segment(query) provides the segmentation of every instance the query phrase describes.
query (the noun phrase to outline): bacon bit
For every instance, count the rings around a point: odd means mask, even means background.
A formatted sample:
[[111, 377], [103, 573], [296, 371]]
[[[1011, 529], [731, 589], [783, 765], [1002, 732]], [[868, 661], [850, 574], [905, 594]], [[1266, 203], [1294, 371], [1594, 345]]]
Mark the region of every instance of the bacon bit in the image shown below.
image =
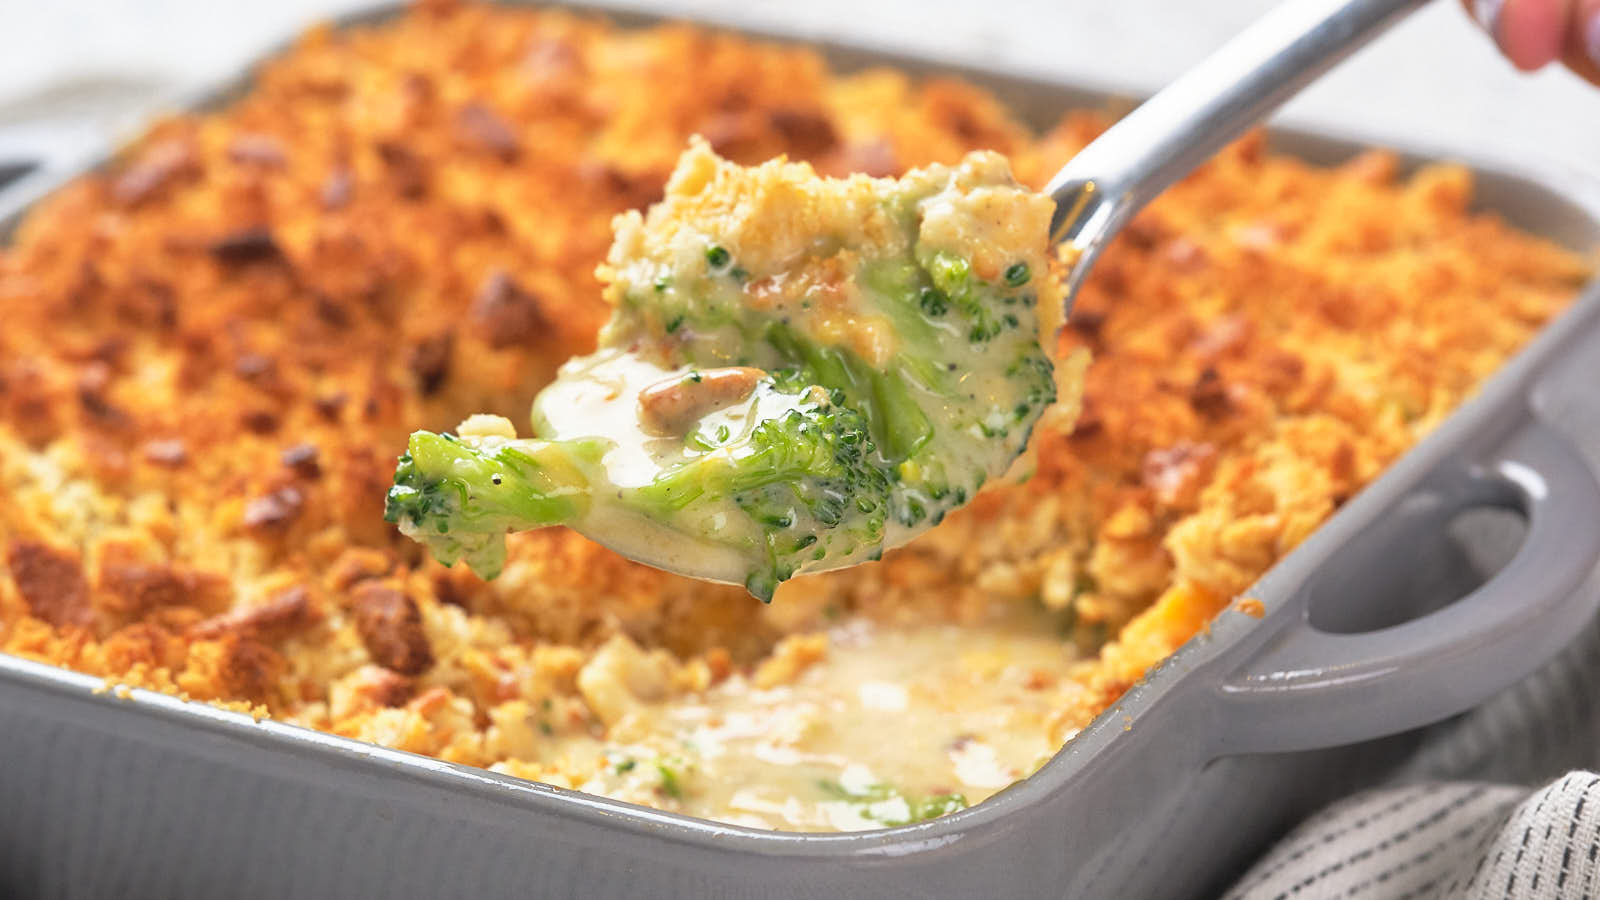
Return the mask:
[[412, 598], [398, 590], [377, 582], [369, 581], [356, 585], [351, 595], [351, 603], [357, 629], [369, 654], [379, 664], [405, 675], [418, 675], [433, 665], [433, 656], [423, 627], [419, 608]]
[[1243, 248], [1260, 252], [1266, 252], [1279, 248], [1291, 237], [1289, 228], [1282, 224], [1269, 221], [1262, 221], [1234, 229], [1232, 237], [1235, 243]]
[[1249, 319], [1236, 315], [1228, 315], [1218, 319], [1196, 337], [1190, 345], [1191, 351], [1201, 360], [1208, 363], [1243, 347], [1253, 335], [1254, 325]]
[[409, 199], [419, 199], [427, 193], [427, 172], [425, 164], [417, 155], [404, 145], [391, 141], [377, 143], [377, 151], [388, 171], [397, 192], [401, 197]]
[[1104, 428], [1104, 418], [1093, 398], [1086, 395], [1083, 399], [1079, 414], [1072, 427], [1070, 438], [1074, 440], [1091, 438], [1101, 432]]
[[768, 134], [769, 126], [757, 112], [737, 110], [717, 112], [704, 122], [699, 130], [718, 155], [736, 162], [753, 163], [758, 157], [770, 156], [771, 138]]
[[67, 293], [68, 305], [73, 309], [81, 309], [96, 306], [106, 292], [107, 284], [95, 263], [90, 258], [79, 261], [68, 282]]
[[1232, 405], [1228, 393], [1227, 388], [1220, 375], [1214, 367], [1208, 366], [1201, 372], [1190, 393], [1190, 402], [1192, 407], [1203, 416], [1213, 419], [1221, 417], [1230, 411]]
[[353, 547], [344, 551], [332, 566], [329, 581], [330, 586], [334, 591], [344, 592], [360, 582], [384, 577], [391, 573], [395, 566], [395, 560], [388, 552], [371, 548]]
[[409, 708], [425, 716], [429, 716], [450, 702], [453, 695], [449, 688], [441, 686], [435, 686], [425, 691], [408, 704]]
[[250, 501], [245, 507], [242, 520], [246, 527], [263, 531], [285, 529], [301, 514], [304, 498], [300, 490], [292, 486], [286, 486]]
[[794, 157], [808, 159], [824, 154], [838, 143], [837, 133], [830, 119], [823, 113], [817, 110], [790, 108], [779, 108], [767, 113], [770, 126], [783, 140]]
[[440, 603], [471, 611], [470, 602], [473, 597], [473, 592], [468, 586], [463, 584], [461, 578], [450, 570], [436, 570], [432, 578], [435, 599]]
[[1043, 690], [1054, 686], [1057, 680], [1055, 674], [1046, 669], [1040, 668], [1030, 670], [1024, 681], [1024, 688], [1028, 690]]
[[143, 445], [143, 454], [145, 459], [153, 464], [174, 468], [183, 465], [187, 459], [187, 453], [186, 446], [182, 440], [174, 438], [148, 441]]
[[319, 451], [317, 445], [310, 443], [300, 443], [284, 449], [280, 454], [280, 461], [286, 467], [291, 469], [304, 478], [313, 479], [319, 478], [322, 473], [319, 461]]
[[341, 166], [335, 168], [325, 177], [319, 192], [319, 203], [326, 210], [331, 211], [346, 207], [352, 198], [354, 186], [353, 175], [349, 169]]
[[313, 405], [321, 416], [330, 422], [337, 422], [340, 418], [343, 408], [348, 402], [348, 394], [342, 391], [338, 391], [333, 393], [316, 397], [313, 401]]
[[19, 359], [11, 361], [0, 360], [0, 413], [30, 446], [38, 446], [48, 442], [58, 433], [57, 403], [50, 383], [37, 363], [30, 359]]
[[113, 428], [126, 426], [130, 421], [128, 414], [111, 403], [106, 395], [111, 379], [111, 368], [103, 362], [96, 362], [85, 365], [78, 379], [78, 397], [83, 410], [100, 425]]
[[121, 370], [128, 347], [128, 340], [122, 334], [84, 344], [75, 343], [62, 346], [57, 350], [63, 358], [82, 363], [100, 363], [112, 370]]
[[85, 364], [79, 373], [78, 384], [80, 392], [91, 393], [100, 393], [108, 388], [111, 380], [112, 370], [108, 364], [102, 361], [96, 360]]
[[1210, 444], [1182, 441], [1169, 448], [1150, 450], [1143, 459], [1142, 476], [1145, 486], [1152, 490], [1160, 501], [1171, 506], [1186, 506], [1193, 502], [1196, 491], [1216, 453], [1215, 448]]
[[708, 413], [740, 401], [749, 396], [766, 372], [752, 367], [728, 367], [700, 371], [687, 376], [674, 377], [646, 387], [638, 395], [639, 418], [645, 429], [658, 434], [677, 435], [690, 424]]
[[438, 94], [434, 82], [429, 74], [421, 71], [412, 71], [404, 74], [400, 85], [400, 89], [410, 107], [424, 107], [434, 103]]
[[1347, 440], [1340, 440], [1329, 459], [1329, 474], [1338, 481], [1348, 481], [1356, 477], [1356, 450], [1353, 444]]
[[344, 306], [336, 300], [326, 295], [318, 294], [314, 301], [314, 312], [320, 320], [337, 328], [342, 328], [350, 324], [350, 315]]
[[858, 173], [877, 178], [888, 177], [899, 174], [902, 168], [893, 143], [886, 139], [880, 138], [871, 141], [851, 143], [838, 148], [818, 168], [826, 174], [840, 176]]
[[1104, 325], [1108, 317], [1104, 311], [1080, 308], [1075, 308], [1069, 315], [1067, 319], [1067, 325], [1086, 338], [1093, 340], [1098, 340]]
[[452, 330], [421, 339], [412, 347], [407, 358], [407, 367], [415, 377], [419, 392], [424, 396], [432, 395], [438, 391], [448, 376], [453, 356], [455, 335]]
[[276, 432], [281, 424], [277, 414], [269, 410], [256, 409], [247, 411], [241, 414], [240, 421], [244, 428], [255, 434], [268, 435]]
[[1398, 158], [1391, 150], [1371, 149], [1362, 152], [1340, 166], [1340, 171], [1357, 181], [1376, 186], [1384, 186], [1392, 183], [1398, 174], [1399, 163]]
[[731, 674], [733, 669], [731, 655], [725, 648], [715, 647], [707, 651], [704, 657], [708, 667], [711, 684], [717, 684], [724, 680]]
[[226, 153], [229, 159], [237, 163], [254, 165], [274, 169], [283, 167], [287, 160], [283, 145], [275, 136], [262, 134], [239, 134], [229, 142]]
[[82, 439], [83, 458], [93, 475], [106, 483], [122, 481], [128, 477], [130, 464], [126, 444], [120, 435], [115, 437], [102, 432], [87, 432]]
[[154, 280], [143, 280], [128, 290], [114, 293], [116, 314], [132, 323], [150, 326], [169, 331], [175, 328], [178, 323], [178, 305], [174, 290], [168, 283]]
[[75, 627], [88, 628], [94, 624], [94, 614], [89, 602], [88, 587], [77, 556], [36, 541], [18, 540], [11, 543], [8, 552], [7, 563], [14, 583], [33, 615], [57, 628]]
[[491, 108], [480, 103], [469, 103], [460, 110], [456, 117], [456, 126], [463, 143], [486, 151], [509, 163], [515, 161], [520, 151], [518, 136], [509, 123]]
[[582, 74], [583, 70], [582, 58], [568, 41], [558, 38], [545, 37], [532, 41], [523, 61], [523, 67], [530, 81], [537, 85], [549, 87]]
[[214, 640], [229, 634], [238, 634], [257, 638], [280, 635], [308, 624], [312, 619], [308, 592], [304, 587], [294, 586], [275, 594], [264, 602], [255, 606], [237, 609], [200, 621], [186, 631], [189, 638], [199, 640]]
[[612, 163], [598, 160], [585, 160], [577, 166], [575, 174], [586, 186], [594, 190], [602, 190], [617, 196], [626, 208], [642, 208], [661, 196], [667, 177], [665, 173], [652, 171], [630, 172]]
[[1247, 133], [1236, 141], [1230, 148], [1240, 162], [1248, 166], [1258, 165], [1264, 157], [1266, 144], [1265, 134], [1263, 130], [1258, 128]]
[[1146, 212], [1137, 216], [1124, 227], [1122, 234], [1123, 240], [1140, 249], [1151, 249], [1172, 237], [1172, 228], [1163, 220], [1151, 212]]
[[485, 279], [469, 311], [469, 316], [478, 335], [495, 350], [525, 343], [550, 331], [550, 324], [542, 312], [540, 298], [525, 290], [504, 270], [496, 270]]
[[269, 228], [265, 226], [252, 226], [230, 232], [210, 242], [208, 249], [212, 256], [220, 262], [229, 265], [242, 265], [252, 263], [276, 261], [282, 259], [282, 254]]
[[233, 369], [236, 375], [247, 381], [255, 381], [272, 373], [275, 368], [275, 361], [270, 357], [256, 353], [245, 353], [236, 358]]
[[1209, 255], [1201, 245], [1184, 236], [1178, 236], [1167, 243], [1161, 255], [1164, 260], [1180, 273], [1192, 273], [1204, 267], [1209, 262]]
[[363, 692], [375, 703], [381, 706], [390, 708], [404, 706], [414, 695], [414, 684], [410, 679], [390, 669], [379, 667], [373, 667], [372, 674], [366, 677], [363, 686]]
[[716, 152], [735, 161], [770, 155], [777, 149], [787, 150], [794, 157], [811, 159], [826, 153], [838, 143], [837, 134], [830, 120], [822, 113], [816, 110], [793, 108], [771, 110], [764, 112], [745, 108], [745, 103], [726, 104], [724, 110], [713, 115], [704, 124], [701, 131]]
[[1262, 601], [1253, 597], [1244, 596], [1238, 598], [1232, 606], [1233, 610], [1247, 616], [1258, 619], [1263, 617], [1265, 613], [1265, 607]]
[[414, 697], [415, 685], [411, 679], [387, 668], [369, 665], [357, 671], [352, 693], [358, 698], [373, 706], [391, 708], [402, 707]]
[[133, 164], [116, 177], [111, 186], [111, 196], [117, 203], [127, 206], [135, 206], [153, 197], [164, 187], [180, 177], [198, 174], [199, 162], [193, 144], [185, 139], [169, 139], [152, 146]]
[[492, 690], [496, 701], [503, 702], [517, 699], [521, 693], [521, 686], [514, 672], [504, 671], [505, 662], [497, 658], [492, 663], [498, 668], [503, 669], [494, 679]]

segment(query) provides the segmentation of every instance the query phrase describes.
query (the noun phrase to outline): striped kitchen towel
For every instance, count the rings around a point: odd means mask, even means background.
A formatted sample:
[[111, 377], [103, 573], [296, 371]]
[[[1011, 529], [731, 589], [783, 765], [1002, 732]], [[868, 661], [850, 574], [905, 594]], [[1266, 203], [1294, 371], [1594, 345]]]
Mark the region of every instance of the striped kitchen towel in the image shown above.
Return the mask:
[[1305, 821], [1258, 861], [1226, 895], [1232, 900], [1306, 900], [1328, 898], [1371, 900], [1442, 900], [1450, 898], [1588, 898], [1600, 896], [1600, 774], [1600, 726], [1600, 624], [1592, 624], [1549, 666], [1477, 710], [1438, 726], [1388, 785], [1342, 799]]

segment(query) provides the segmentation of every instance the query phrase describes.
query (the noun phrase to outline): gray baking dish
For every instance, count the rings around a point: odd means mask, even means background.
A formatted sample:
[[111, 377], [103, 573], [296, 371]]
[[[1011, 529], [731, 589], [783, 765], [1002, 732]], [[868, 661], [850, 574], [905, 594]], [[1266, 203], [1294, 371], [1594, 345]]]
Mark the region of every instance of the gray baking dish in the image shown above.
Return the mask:
[[[120, 697], [94, 678], [0, 654], [0, 897], [455, 897], [1162, 897], [1210, 894], [1280, 830], [1320, 802], [1380, 777], [1416, 744], [1416, 727], [1457, 714], [1515, 683], [1559, 651], [1590, 617], [1600, 595], [1600, 490], [1594, 475], [1600, 452], [1600, 399], [1591, 387], [1600, 365], [1599, 283], [1444, 424], [1268, 573], [1250, 592], [1267, 610], [1261, 619], [1228, 612], [1145, 678], [1033, 776], [980, 805], [928, 823], [858, 834], [808, 835], [765, 832], [669, 814], [138, 691]], [[1479, 206], [1576, 249], [1600, 246], [1600, 190], [1479, 165]], [[842, 70], [872, 63], [958, 75], [990, 88], [1025, 118], [1042, 126], [1068, 107], [1125, 104], [1127, 99], [1027, 78], [836, 46], [822, 48]], [[1484, 509], [1509, 510], [1526, 521], [1525, 538], [1498, 572], [1477, 573], [1471, 561], [1486, 548], [1459, 539], [1461, 521]], [[0, 193], [0, 238], [11, 231], [32, 201], [107, 153], [102, 147], [79, 162], [50, 160]], [[1324, 163], [1355, 153], [1356, 143], [1314, 133], [1274, 132], [1275, 147]], [[242, 77], [197, 105], [221, 103], [249, 83]], [[619, 14], [624, 26], [650, 20]]]

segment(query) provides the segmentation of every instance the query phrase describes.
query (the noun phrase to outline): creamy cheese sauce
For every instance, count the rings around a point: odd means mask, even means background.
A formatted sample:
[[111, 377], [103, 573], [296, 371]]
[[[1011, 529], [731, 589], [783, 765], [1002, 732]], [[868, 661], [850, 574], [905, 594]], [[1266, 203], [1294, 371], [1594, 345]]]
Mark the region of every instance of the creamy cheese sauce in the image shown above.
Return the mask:
[[[668, 522], [641, 510], [630, 498], [630, 490], [647, 486], [663, 473], [688, 461], [728, 451], [691, 448], [681, 436], [653, 435], [640, 426], [639, 399], [642, 391], [657, 384], [695, 377], [693, 366], [664, 367], [643, 356], [612, 347], [569, 361], [534, 404], [534, 431], [550, 440], [580, 439], [602, 434], [612, 445], [600, 459], [604, 472], [595, 476], [588, 511], [568, 525], [596, 541], [639, 561], [713, 580], [739, 583], [750, 566], [746, 554], [731, 546], [750, 536], [746, 521], [732, 501], [688, 510]], [[748, 397], [699, 418], [695, 429], [722, 443], [738, 443], [760, 422], [799, 408], [807, 398], [804, 394], [782, 394], [761, 386]]]
[[555, 752], [604, 757], [603, 775], [575, 787], [594, 793], [666, 806], [688, 814], [763, 828], [806, 831], [861, 830], [902, 823], [977, 803], [1033, 772], [1058, 748], [1049, 736], [1049, 719], [1077, 688], [1065, 678], [1074, 654], [1046, 623], [1021, 622], [968, 628], [949, 624], [890, 628], [855, 621], [829, 631], [825, 657], [788, 683], [763, 689], [739, 674], [700, 694], [662, 704], [640, 704], [611, 726], [609, 744], [576, 737]]

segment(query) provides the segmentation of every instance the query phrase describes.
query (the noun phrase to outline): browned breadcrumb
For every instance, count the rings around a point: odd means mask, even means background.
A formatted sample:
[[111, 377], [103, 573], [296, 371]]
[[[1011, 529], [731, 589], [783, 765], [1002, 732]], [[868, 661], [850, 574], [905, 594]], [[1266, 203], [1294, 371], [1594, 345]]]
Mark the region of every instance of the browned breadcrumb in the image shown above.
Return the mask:
[[413, 428], [444, 429], [480, 409], [522, 419], [534, 394], [568, 355], [589, 350], [606, 312], [592, 273], [607, 248], [614, 213], [650, 202], [693, 132], [741, 163], [786, 152], [831, 173], [889, 174], [986, 147], [1010, 155], [1022, 180], [1037, 186], [1106, 124], [1103, 115], [1077, 112], [1035, 136], [984, 91], [949, 79], [918, 83], [890, 70], [834, 76], [815, 53], [676, 25], [633, 32], [560, 11], [439, 6], [415, 9], [384, 26], [314, 30], [259, 71], [256, 87], [224, 111], [160, 121], [107, 171], [78, 179], [35, 210], [0, 257], [0, 551], [0, 649], [115, 680], [452, 760], [572, 786], [588, 774], [541, 753], [552, 734], [601, 733], [634, 703], [707, 686], [737, 670], [777, 681], [825, 661], [818, 632], [837, 616], [981, 623], [1034, 603], [1052, 611], [1087, 652], [1077, 704], [1059, 712], [1058, 737], [1075, 733], [1440, 420], [1482, 379], [1569, 302], [1589, 270], [1576, 256], [1470, 210], [1470, 174], [1447, 164], [1402, 177], [1392, 155], [1374, 152], [1326, 170], [1268, 153], [1257, 136], [1236, 143], [1156, 202], [1108, 249], [1079, 299], [1061, 349], [1094, 352], [1077, 430], [1039, 429], [1027, 482], [996, 486], [933, 532], [877, 564], [787, 583], [769, 608], [732, 589], [636, 566], [561, 528], [513, 536], [505, 573], [491, 584], [432, 563], [380, 518], [395, 455]]

